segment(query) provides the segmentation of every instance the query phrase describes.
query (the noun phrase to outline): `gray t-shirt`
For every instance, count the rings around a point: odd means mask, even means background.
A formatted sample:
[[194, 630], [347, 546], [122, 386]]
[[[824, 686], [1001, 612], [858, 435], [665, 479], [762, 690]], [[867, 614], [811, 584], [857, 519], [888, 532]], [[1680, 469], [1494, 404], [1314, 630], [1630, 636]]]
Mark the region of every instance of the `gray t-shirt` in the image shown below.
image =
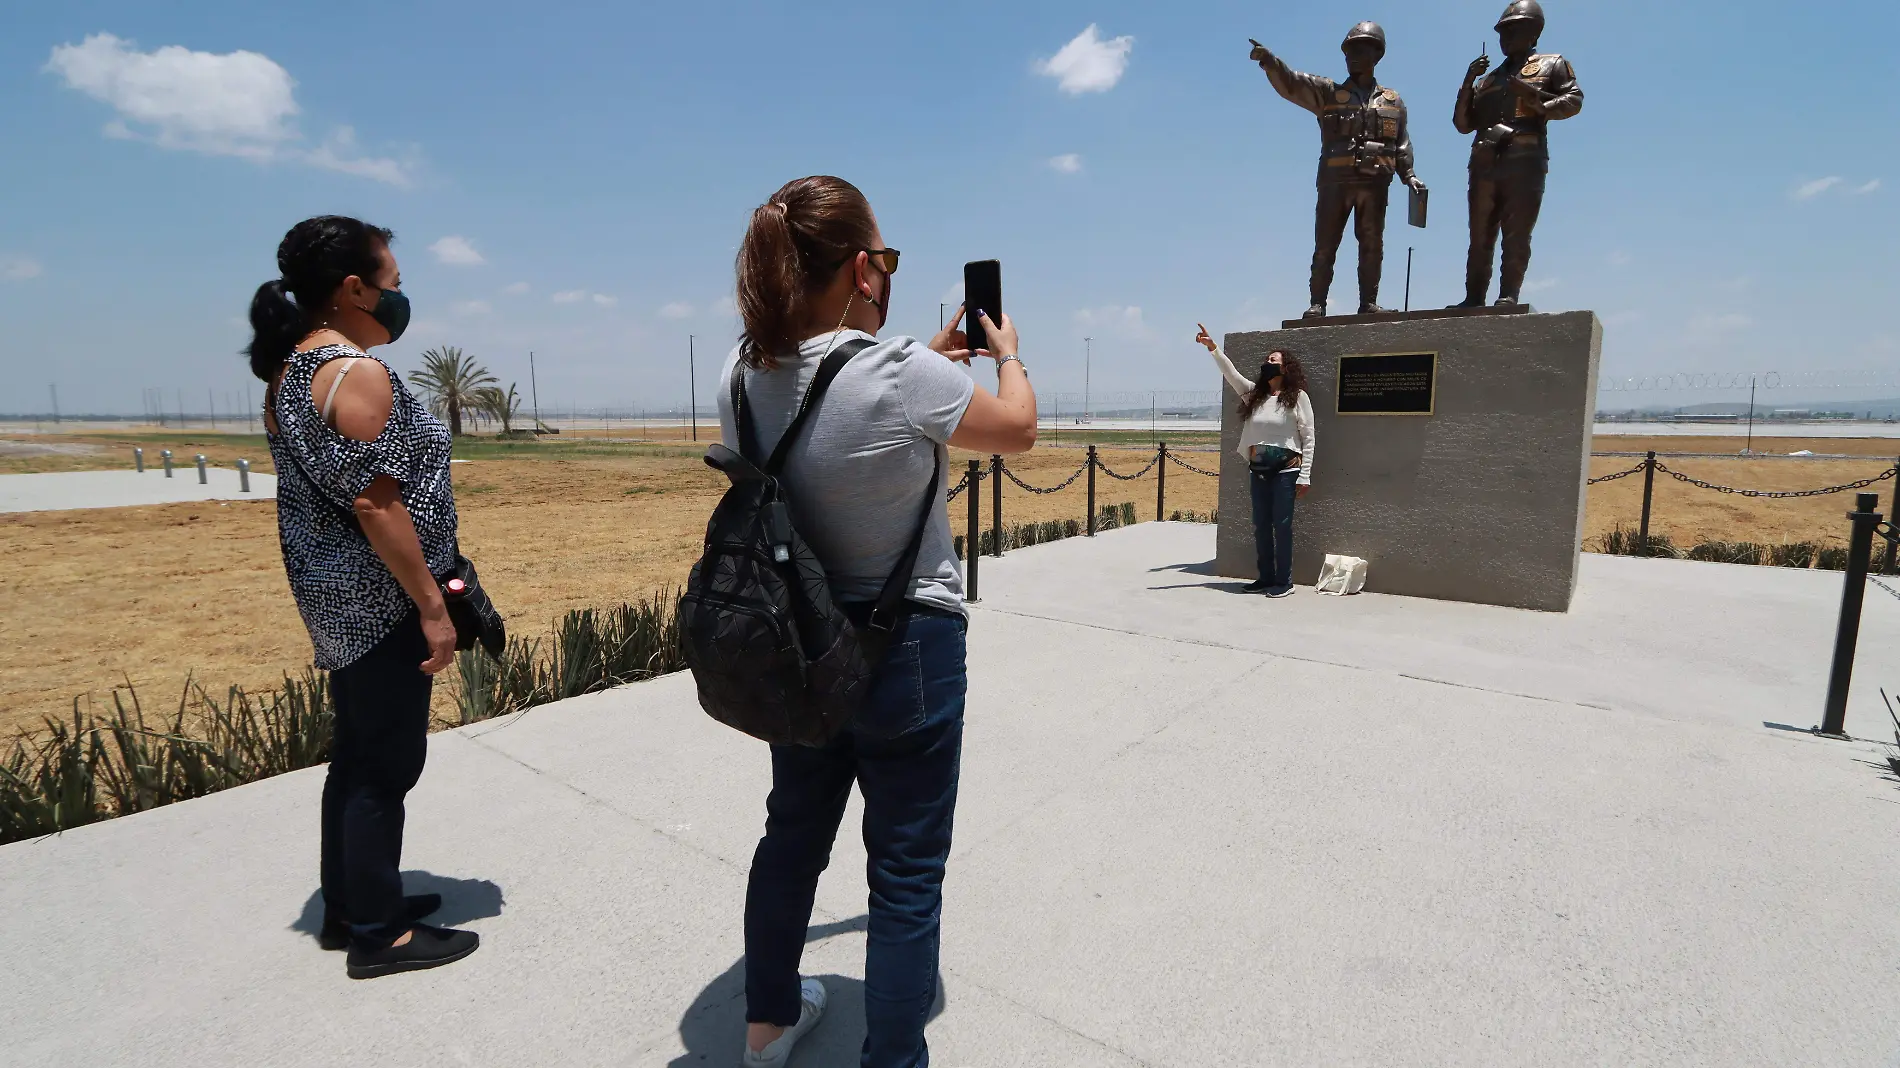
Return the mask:
[[[953, 482], [945, 446], [960, 422], [974, 393], [974, 382], [962, 369], [915, 338], [900, 336], [880, 340], [851, 359], [839, 373], [789, 453], [781, 478], [789, 497], [795, 527], [825, 567], [835, 596], [843, 601], [874, 601], [911, 538], [936, 461], [943, 458], [943, 474], [923, 537], [908, 597], [923, 604], [962, 613], [963, 579], [943, 495]], [[804, 342], [796, 359], [784, 359], [771, 371], [746, 370], [745, 386], [761, 464], [768, 457], [791, 420], [833, 337], [830, 333]], [[731, 376], [739, 365], [736, 347], [724, 363], [719, 394], [723, 444], [739, 449], [731, 402]], [[835, 337], [838, 344], [872, 335], [847, 329]]]

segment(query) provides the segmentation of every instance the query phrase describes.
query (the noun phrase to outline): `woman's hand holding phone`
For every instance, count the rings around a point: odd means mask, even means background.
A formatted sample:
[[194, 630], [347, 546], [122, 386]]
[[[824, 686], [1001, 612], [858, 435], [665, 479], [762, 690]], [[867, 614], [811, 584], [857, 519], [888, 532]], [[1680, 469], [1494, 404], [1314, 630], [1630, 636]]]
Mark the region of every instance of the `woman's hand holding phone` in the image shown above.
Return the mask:
[[986, 312], [979, 310], [979, 319], [987, 335], [988, 347], [977, 350], [978, 354], [993, 357], [1019, 355], [1018, 350], [1019, 336], [1008, 313], [1003, 313], [1001, 325], [993, 321]]
[[971, 353], [966, 333], [959, 328], [965, 308], [960, 304], [948, 324], [928, 344], [929, 348], [940, 353], [952, 361], [966, 364], [970, 362]]

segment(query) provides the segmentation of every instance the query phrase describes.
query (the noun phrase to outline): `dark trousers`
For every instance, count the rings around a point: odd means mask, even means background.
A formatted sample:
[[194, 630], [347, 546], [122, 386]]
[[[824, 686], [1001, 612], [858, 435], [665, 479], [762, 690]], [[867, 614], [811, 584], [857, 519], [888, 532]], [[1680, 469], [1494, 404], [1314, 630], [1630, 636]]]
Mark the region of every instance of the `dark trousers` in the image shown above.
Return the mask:
[[425, 762], [432, 678], [419, 669], [430, 653], [417, 614], [413, 612], [367, 654], [329, 675], [335, 722], [330, 762], [322, 796], [321, 882], [325, 903], [349, 919], [355, 936], [366, 941], [391, 941], [406, 929], [399, 867], [405, 817], [404, 796], [417, 783]]
[[862, 1068], [925, 1068], [929, 1058], [923, 1032], [937, 990], [943, 874], [950, 846], [959, 775], [966, 685], [964, 620], [957, 615], [918, 611], [898, 630], [865, 706], [847, 729], [825, 748], [775, 746], [765, 834], [757, 847], [748, 882], [745, 923], [747, 1021], [791, 1026], [800, 1019], [799, 966], [816, 892], [854, 781], [864, 796], [863, 838], [868, 856], [869, 920], [864, 992], [867, 1033], [861, 1053]]
[[1292, 539], [1292, 524], [1299, 468], [1297, 465], [1279, 472], [1267, 472], [1257, 468], [1249, 469], [1258, 578], [1267, 583], [1270, 590], [1277, 591], [1291, 587]]
[[1316, 215], [1315, 248], [1310, 280], [1311, 299], [1314, 304], [1325, 304], [1334, 276], [1334, 264], [1349, 216], [1354, 220], [1359, 250], [1359, 292], [1362, 305], [1376, 303], [1382, 275], [1383, 244], [1389, 189], [1388, 179], [1381, 181], [1355, 181], [1327, 183], [1319, 185]]
[[1489, 288], [1492, 261], [1500, 233], [1504, 237], [1500, 278], [1500, 296], [1518, 300], [1531, 257], [1531, 236], [1539, 216], [1547, 178], [1542, 161], [1532, 160], [1472, 173], [1468, 192], [1470, 233], [1467, 267], [1467, 301], [1482, 304]]

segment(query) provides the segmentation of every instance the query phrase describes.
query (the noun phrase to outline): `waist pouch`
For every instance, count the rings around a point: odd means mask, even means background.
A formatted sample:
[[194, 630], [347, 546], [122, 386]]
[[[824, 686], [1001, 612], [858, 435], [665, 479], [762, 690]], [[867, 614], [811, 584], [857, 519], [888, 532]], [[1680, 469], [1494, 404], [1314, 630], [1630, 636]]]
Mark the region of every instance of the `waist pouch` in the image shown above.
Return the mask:
[[1270, 474], [1280, 473], [1287, 469], [1300, 454], [1281, 446], [1273, 445], [1255, 445], [1250, 460], [1250, 469], [1256, 472]]

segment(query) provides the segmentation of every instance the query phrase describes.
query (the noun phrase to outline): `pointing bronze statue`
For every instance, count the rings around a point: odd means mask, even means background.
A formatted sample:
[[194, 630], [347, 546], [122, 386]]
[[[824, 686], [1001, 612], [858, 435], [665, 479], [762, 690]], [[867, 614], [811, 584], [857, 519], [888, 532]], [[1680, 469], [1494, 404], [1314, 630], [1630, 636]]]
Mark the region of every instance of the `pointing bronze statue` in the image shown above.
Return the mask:
[[1386, 51], [1386, 35], [1378, 23], [1362, 22], [1353, 27], [1342, 44], [1349, 76], [1345, 82], [1295, 71], [1256, 40], [1249, 57], [1259, 64], [1280, 96], [1316, 115], [1323, 141], [1317, 179], [1318, 196], [1308, 318], [1324, 317], [1339, 245], [1348, 219], [1353, 219], [1359, 247], [1359, 313], [1382, 312], [1377, 303], [1382, 271], [1384, 229], [1390, 184], [1395, 174], [1422, 199], [1426, 186], [1416, 176], [1406, 108], [1398, 93], [1377, 83], [1374, 70]]
[[1465, 299], [1454, 307], [1483, 306], [1490, 283], [1493, 255], [1502, 232], [1503, 245], [1498, 306], [1518, 305], [1531, 254], [1531, 236], [1541, 209], [1549, 161], [1548, 123], [1577, 115], [1584, 102], [1570, 63], [1560, 55], [1536, 52], [1546, 20], [1538, 0], [1513, 0], [1496, 25], [1504, 58], [1501, 67], [1491, 74], [1488, 53], [1469, 64], [1455, 104], [1453, 122], [1459, 133], [1474, 134], [1469, 170], [1470, 243], [1467, 258]]

